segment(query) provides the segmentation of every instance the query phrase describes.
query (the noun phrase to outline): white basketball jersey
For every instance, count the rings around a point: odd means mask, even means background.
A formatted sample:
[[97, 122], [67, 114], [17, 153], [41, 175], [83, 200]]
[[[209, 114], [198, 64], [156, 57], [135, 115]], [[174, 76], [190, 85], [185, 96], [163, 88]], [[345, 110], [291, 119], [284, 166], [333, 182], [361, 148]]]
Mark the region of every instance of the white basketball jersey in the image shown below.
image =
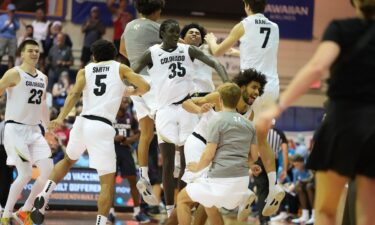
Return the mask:
[[112, 60], [96, 63], [92, 63], [88, 64], [85, 68], [85, 77], [86, 83], [85, 87], [83, 91], [83, 104], [82, 115], [92, 115], [102, 117], [114, 122], [121, 103], [122, 97], [126, 87], [121, 78], [119, 73], [120, 65], [121, 64], [117, 62]]
[[207, 139], [207, 133], [208, 123], [211, 118], [218, 113], [213, 110], [212, 108], [211, 110], [203, 114], [200, 119], [198, 124], [196, 126], [194, 130], [194, 132], [195, 132], [200, 135], [204, 138]]
[[277, 24], [272, 22], [266, 18], [263, 14], [255, 14], [247, 17], [241, 22], [243, 26], [245, 31], [244, 35], [240, 38], [240, 64], [241, 70], [252, 68], [256, 69], [266, 75], [267, 81], [267, 86], [271, 83], [275, 82], [279, 83], [277, 69], [277, 59], [279, 40], [279, 29]]
[[192, 75], [194, 71], [194, 66], [188, 52], [189, 45], [181, 44], [179, 43], [177, 47], [174, 51], [170, 52], [161, 49], [160, 45], [153, 45], [150, 49], [153, 65], [149, 72], [152, 81], [152, 85], [154, 85], [155, 97], [157, 105], [157, 110], [163, 107], [182, 100], [193, 91], [193, 82]]
[[[194, 91], [195, 92], [212, 92], [215, 88], [214, 84], [212, 80], [212, 68], [201, 61], [195, 58], [194, 63], [194, 69], [195, 71], [193, 75]], [[203, 45], [199, 48], [206, 53], [208, 53], [207, 46], [208, 45]]]
[[18, 67], [13, 67], [18, 71], [20, 78], [20, 82], [16, 86], [7, 88], [6, 90], [7, 94], [6, 110], [5, 115], [5, 120], [12, 120], [19, 123], [30, 125], [36, 125], [41, 124], [42, 120], [42, 101], [43, 95], [46, 91], [46, 83], [47, 77], [41, 71], [37, 70], [37, 75], [34, 77], [27, 73], [17, 66]]

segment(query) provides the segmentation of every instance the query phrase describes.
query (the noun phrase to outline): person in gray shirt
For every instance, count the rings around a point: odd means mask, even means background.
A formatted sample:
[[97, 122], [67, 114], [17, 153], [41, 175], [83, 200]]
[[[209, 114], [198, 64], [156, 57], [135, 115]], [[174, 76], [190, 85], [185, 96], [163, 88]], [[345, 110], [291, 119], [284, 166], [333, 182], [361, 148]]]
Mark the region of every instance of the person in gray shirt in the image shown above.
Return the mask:
[[[133, 20], [127, 24], [121, 39], [119, 50], [120, 53], [129, 60], [131, 68], [135, 63], [142, 54], [153, 45], [163, 42], [159, 36], [160, 23], [155, 22], [160, 19], [161, 10], [164, 6], [164, 0], [140, 0], [136, 2], [136, 8], [141, 15], [141, 18]], [[142, 195], [143, 200], [150, 205], [158, 205], [158, 201], [153, 192], [148, 173], [148, 156], [150, 145], [154, 137], [154, 121], [153, 116], [154, 114], [153, 107], [154, 100], [153, 87], [149, 92], [141, 97], [139, 96], [131, 96], [139, 123], [140, 133], [140, 137], [138, 147], [138, 158], [140, 179], [137, 184], [137, 188]], [[151, 81], [145, 68], [140, 73], [147, 82]]]
[[[234, 209], [248, 199], [244, 198], [249, 192], [248, 188], [249, 180], [249, 162], [253, 162], [251, 154], [256, 144], [255, 128], [252, 123], [240, 114], [236, 112], [236, 107], [241, 95], [241, 90], [238, 85], [231, 83], [226, 83], [219, 87], [218, 91], [220, 95], [220, 103], [222, 111], [213, 116], [208, 124], [207, 133], [207, 144], [204, 152], [199, 162], [193, 162], [186, 165], [189, 171], [196, 172], [206, 167], [211, 163], [207, 177], [199, 179], [195, 182], [189, 184], [178, 194], [177, 207], [178, 220], [180, 225], [188, 225], [191, 221], [191, 217], [190, 206], [193, 202], [197, 202], [204, 206], [207, 213], [210, 224], [220, 225], [225, 223], [219, 212], [218, 208], [224, 207], [228, 209]], [[255, 199], [251, 197], [251, 202]]]

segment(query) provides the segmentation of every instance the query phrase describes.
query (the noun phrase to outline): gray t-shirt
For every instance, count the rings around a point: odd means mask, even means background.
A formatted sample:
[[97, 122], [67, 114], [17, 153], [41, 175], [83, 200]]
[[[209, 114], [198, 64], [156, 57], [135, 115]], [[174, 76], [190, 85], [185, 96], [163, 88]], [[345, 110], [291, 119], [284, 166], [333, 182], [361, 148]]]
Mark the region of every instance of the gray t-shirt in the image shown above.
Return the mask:
[[[159, 36], [159, 32], [160, 24], [148, 19], [144, 18], [140, 18], [132, 21], [128, 23], [122, 36], [125, 40], [126, 50], [127, 51], [131, 67], [133, 66], [140, 56], [142, 56], [144, 52], [152, 46], [156, 44], [160, 44], [162, 41]], [[139, 74], [148, 75], [147, 71], [145, 69]]]
[[251, 144], [256, 144], [255, 128], [251, 122], [237, 112], [221, 112], [212, 117], [208, 124], [207, 137], [207, 142], [218, 144], [216, 152], [210, 168], [209, 167], [208, 177], [213, 178], [227, 178], [247, 176], [249, 168], [248, 163], [248, 157]]

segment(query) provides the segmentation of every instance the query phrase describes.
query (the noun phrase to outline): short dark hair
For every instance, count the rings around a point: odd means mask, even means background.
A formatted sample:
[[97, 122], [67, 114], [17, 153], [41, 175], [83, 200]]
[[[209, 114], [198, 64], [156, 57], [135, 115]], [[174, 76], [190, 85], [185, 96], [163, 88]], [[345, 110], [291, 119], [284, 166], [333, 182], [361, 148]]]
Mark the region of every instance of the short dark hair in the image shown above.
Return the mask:
[[239, 86], [237, 84], [233, 83], [227, 83], [220, 85], [217, 90], [219, 93], [222, 100], [224, 106], [233, 109], [235, 109], [239, 100], [241, 97], [241, 90]]
[[162, 37], [161, 33], [166, 31], [167, 27], [172, 26], [170, 25], [175, 25], [179, 26], [179, 24], [177, 20], [172, 19], [168, 19], [164, 21], [163, 22], [160, 26], [159, 33], [160, 40], [161, 38], [162, 40]]
[[291, 161], [294, 162], [304, 162], [305, 161], [303, 156], [298, 154], [294, 154], [296, 155], [292, 156]]
[[40, 47], [39, 46], [39, 45], [37, 41], [33, 39], [27, 39], [23, 41], [19, 46], [17, 50], [17, 53], [20, 53], [24, 51], [26, 46], [28, 45], [32, 45]]
[[150, 15], [155, 12], [164, 8], [165, 2], [164, 0], [136, 0], [135, 6], [139, 13], [140, 13], [146, 16]]
[[97, 62], [111, 60], [113, 60], [117, 54], [117, 50], [113, 43], [109, 41], [102, 39], [101, 39], [94, 42], [91, 47], [91, 51]]
[[266, 7], [267, 1], [265, 0], [243, 0], [243, 1], [245, 5], [249, 5], [252, 12], [255, 13], [264, 13]]
[[261, 95], [264, 93], [264, 89], [267, 82], [266, 77], [263, 73], [259, 72], [254, 69], [245, 69], [247, 70], [242, 70], [237, 76], [233, 78], [233, 82], [235, 82], [239, 87], [246, 86], [253, 81], [259, 82], [261, 87], [259, 91], [259, 95]]
[[203, 44], [204, 40], [204, 36], [205, 37], [207, 33], [206, 29], [202, 26], [196, 23], [192, 23], [185, 25], [182, 29], [180, 33], [180, 37], [182, 38], [186, 38], [185, 37], [187, 33], [190, 29], [195, 28], [199, 30], [202, 40], [202, 43], [201, 41], [200, 45]]

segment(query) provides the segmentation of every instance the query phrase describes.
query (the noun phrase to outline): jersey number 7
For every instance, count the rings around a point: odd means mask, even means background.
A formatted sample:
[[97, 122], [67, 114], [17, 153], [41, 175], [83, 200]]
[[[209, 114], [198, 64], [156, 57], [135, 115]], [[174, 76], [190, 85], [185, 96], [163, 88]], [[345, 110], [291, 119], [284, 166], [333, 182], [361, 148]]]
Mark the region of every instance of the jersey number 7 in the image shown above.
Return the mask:
[[262, 48], [265, 48], [267, 45], [271, 31], [271, 28], [267, 27], [261, 27], [260, 29], [260, 33], [262, 34], [266, 32], [266, 35], [263, 43]]

